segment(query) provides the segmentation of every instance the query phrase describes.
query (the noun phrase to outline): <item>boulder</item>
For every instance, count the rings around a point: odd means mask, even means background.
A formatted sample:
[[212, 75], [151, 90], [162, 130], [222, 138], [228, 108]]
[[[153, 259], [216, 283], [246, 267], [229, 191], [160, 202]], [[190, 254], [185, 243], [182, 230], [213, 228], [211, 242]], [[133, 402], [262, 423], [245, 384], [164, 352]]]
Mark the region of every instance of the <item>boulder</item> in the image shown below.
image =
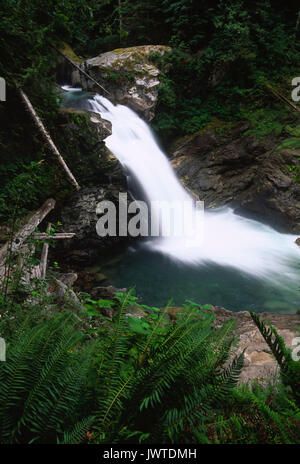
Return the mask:
[[68, 287], [72, 287], [76, 281], [78, 277], [79, 276], [75, 273], [64, 273], [66, 274], [61, 273], [57, 275], [56, 274], [56, 279], [60, 281], [65, 285]]
[[[171, 48], [159, 45], [147, 45], [114, 50], [99, 55], [99, 56], [86, 60], [79, 66], [104, 87], [110, 94], [109, 98], [116, 103], [127, 105], [142, 116], [145, 120], [150, 121], [153, 119], [155, 106], [157, 102], [160, 70], [150, 61], [150, 54], [155, 53], [163, 54]], [[72, 85], [79, 85], [85, 90], [99, 92], [99, 88], [82, 74], [81, 75], [73, 73], [72, 78]]]

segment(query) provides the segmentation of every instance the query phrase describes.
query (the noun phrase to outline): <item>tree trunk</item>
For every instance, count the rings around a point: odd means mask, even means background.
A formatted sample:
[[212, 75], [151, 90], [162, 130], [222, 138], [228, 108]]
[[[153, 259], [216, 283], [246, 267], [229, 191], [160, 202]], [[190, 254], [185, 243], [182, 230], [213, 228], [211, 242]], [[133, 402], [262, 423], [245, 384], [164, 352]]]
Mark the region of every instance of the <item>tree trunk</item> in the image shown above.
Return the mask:
[[68, 167], [50, 136], [38, 115], [37, 114], [27, 96], [21, 88], [17, 87], [19, 93], [24, 103], [31, 115], [35, 123], [46, 141], [54, 154], [65, 171], [69, 179], [76, 189], [80, 191], [80, 187], [72, 173]]

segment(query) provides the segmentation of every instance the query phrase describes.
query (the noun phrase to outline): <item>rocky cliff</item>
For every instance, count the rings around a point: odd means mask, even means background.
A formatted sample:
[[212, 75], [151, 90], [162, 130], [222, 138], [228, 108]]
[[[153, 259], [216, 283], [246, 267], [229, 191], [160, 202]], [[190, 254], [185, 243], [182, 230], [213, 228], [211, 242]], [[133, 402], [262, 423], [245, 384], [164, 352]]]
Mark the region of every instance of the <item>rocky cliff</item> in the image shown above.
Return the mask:
[[236, 212], [247, 215], [268, 223], [281, 230], [298, 234], [300, 230], [300, 191], [292, 173], [286, 165], [296, 166], [300, 153], [287, 149], [277, 149], [279, 141], [271, 136], [260, 139], [249, 131], [251, 125], [247, 122], [239, 122], [220, 131], [212, 128], [205, 129], [178, 142], [173, 153], [171, 160], [173, 166], [184, 185], [190, 189], [204, 201], [207, 208], [212, 208], [227, 205], [233, 206]]

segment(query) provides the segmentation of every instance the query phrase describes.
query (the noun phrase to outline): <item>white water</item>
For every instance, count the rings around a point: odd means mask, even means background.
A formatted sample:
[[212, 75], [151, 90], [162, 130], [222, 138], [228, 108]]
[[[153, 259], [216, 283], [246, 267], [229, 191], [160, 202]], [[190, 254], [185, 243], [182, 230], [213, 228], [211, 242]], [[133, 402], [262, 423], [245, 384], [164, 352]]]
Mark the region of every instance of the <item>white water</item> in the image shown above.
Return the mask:
[[73, 87], [69, 85], [64, 85], [60, 87], [62, 88], [62, 89], [66, 91], [73, 92], [81, 92], [82, 90], [82, 88], [78, 87]]
[[[251, 274], [276, 281], [283, 286], [285, 279], [288, 286], [296, 286], [299, 275], [299, 266], [300, 250], [295, 243], [296, 235], [282, 234], [259, 222], [238, 216], [229, 207], [222, 210], [204, 213], [204, 240], [196, 238], [196, 246], [186, 247], [184, 238], [169, 237], [152, 239], [146, 242], [145, 246], [168, 255], [179, 262], [198, 265], [210, 262], [225, 266], [230, 266]], [[138, 179], [143, 188], [148, 201], [164, 201], [169, 202], [178, 201], [195, 203], [179, 182], [166, 156], [159, 148], [151, 131], [145, 122], [140, 119], [138, 115], [128, 108], [121, 105], [114, 106], [111, 102], [102, 96], [96, 95], [90, 102], [93, 111], [98, 113], [105, 119], [112, 123], [112, 135], [106, 138], [105, 143], [109, 150], [118, 158], [122, 165]]]

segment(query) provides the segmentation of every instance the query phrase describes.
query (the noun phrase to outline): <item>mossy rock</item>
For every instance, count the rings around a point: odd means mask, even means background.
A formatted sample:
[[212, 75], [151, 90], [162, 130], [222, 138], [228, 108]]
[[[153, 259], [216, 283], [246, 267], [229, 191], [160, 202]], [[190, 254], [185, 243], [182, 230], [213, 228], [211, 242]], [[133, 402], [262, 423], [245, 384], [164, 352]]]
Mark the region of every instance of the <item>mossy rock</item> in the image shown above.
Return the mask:
[[63, 42], [59, 48], [59, 51], [65, 55], [68, 58], [75, 63], [79, 63], [82, 62], [82, 57], [79, 57], [72, 49], [67, 43]]

